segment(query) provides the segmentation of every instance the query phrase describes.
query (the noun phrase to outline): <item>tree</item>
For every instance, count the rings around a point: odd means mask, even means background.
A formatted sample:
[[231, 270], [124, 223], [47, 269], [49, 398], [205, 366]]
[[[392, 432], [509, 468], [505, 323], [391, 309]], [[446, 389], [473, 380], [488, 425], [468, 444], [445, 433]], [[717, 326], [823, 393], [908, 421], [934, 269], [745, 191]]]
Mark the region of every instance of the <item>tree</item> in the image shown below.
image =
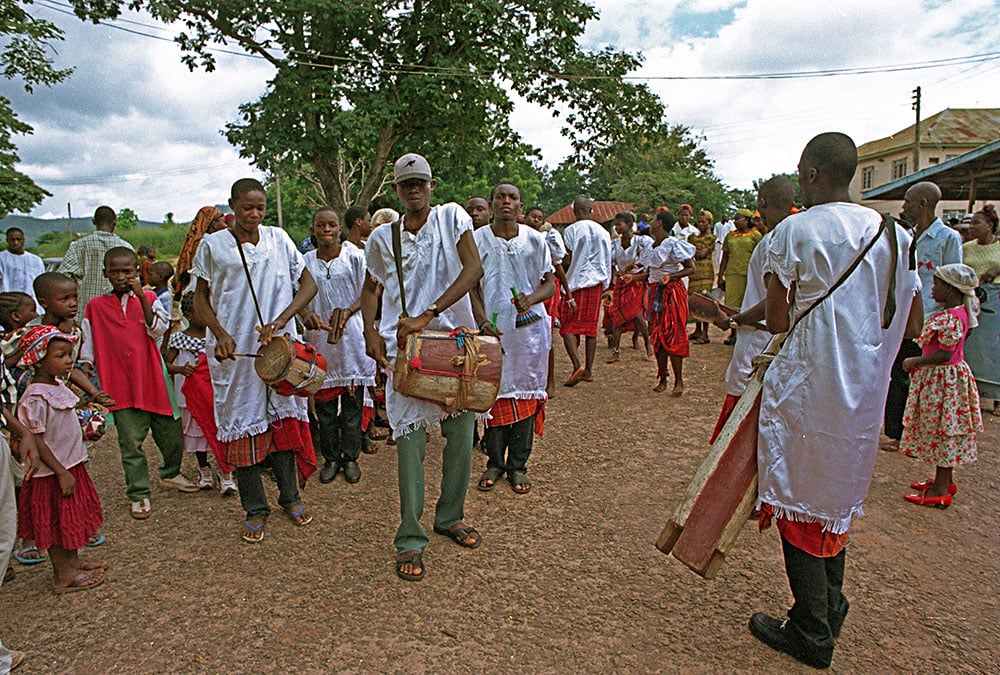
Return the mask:
[[696, 209], [705, 208], [715, 213], [729, 208], [731, 202], [730, 191], [714, 174], [713, 161], [700, 146], [699, 140], [684, 126], [670, 126], [664, 120], [653, 133], [625, 139], [600, 153], [588, 175], [589, 194], [594, 198], [633, 203], [638, 212], [653, 212], [657, 206], [665, 205], [674, 210], [682, 203], [687, 203]]
[[[27, 0], [4, 0], [0, 7], [0, 36], [5, 45], [0, 51], [0, 68], [5, 79], [21, 78], [24, 89], [30, 94], [37, 85], [51, 86], [71, 75], [72, 69], [55, 69], [45, 50], [50, 40], [61, 39], [62, 32], [49, 22], [32, 17], [24, 8], [31, 3]], [[14, 168], [20, 160], [12, 138], [12, 134], [31, 134], [32, 128], [18, 119], [8, 98], [0, 96], [0, 219], [12, 211], [28, 211], [50, 194], [35, 183], [31, 178]]]
[[117, 229], [124, 231], [130, 231], [136, 229], [138, 222], [137, 214], [130, 208], [125, 207], [119, 210], [117, 214]]
[[[443, 185], [460, 185], [468, 168], [524, 157], [524, 145], [509, 124], [513, 93], [554, 110], [581, 163], [635, 129], [651, 128], [662, 116], [662, 105], [646, 86], [625, 82], [622, 77], [639, 66], [639, 58], [611, 50], [584, 52], [576, 42], [597, 12], [583, 0], [482, 0], [468, 4], [437, 0], [295, 0], [269, 4], [254, 0], [130, 0], [129, 7], [145, 9], [165, 22], [183, 22], [185, 30], [176, 37], [188, 66], [214, 69], [213, 43], [233, 40], [277, 69], [264, 96], [241, 107], [241, 120], [227, 125], [227, 138], [264, 170], [284, 175], [298, 165], [310, 165], [327, 203], [340, 210], [352, 203], [368, 204], [386, 189], [385, 177], [393, 157], [408, 150], [427, 154]], [[119, 11], [116, 0], [74, 0], [79, 15], [86, 18]]]

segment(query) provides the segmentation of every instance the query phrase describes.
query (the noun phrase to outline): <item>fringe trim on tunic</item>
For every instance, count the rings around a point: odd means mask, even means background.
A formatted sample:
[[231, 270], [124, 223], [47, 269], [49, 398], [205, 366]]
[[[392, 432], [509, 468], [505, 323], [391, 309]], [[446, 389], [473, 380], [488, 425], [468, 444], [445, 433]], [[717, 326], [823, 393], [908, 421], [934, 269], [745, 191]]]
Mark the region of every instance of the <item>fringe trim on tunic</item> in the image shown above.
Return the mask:
[[[852, 518], [864, 516], [863, 508], [860, 504], [853, 508], [850, 515], [845, 518], [827, 518], [812, 516], [790, 508], [776, 504], [772, 501], [767, 502], [772, 506], [774, 518], [783, 518], [794, 522], [819, 523], [823, 525], [823, 530], [839, 535], [847, 532]], [[765, 502], [758, 497], [755, 508], [760, 509]]]

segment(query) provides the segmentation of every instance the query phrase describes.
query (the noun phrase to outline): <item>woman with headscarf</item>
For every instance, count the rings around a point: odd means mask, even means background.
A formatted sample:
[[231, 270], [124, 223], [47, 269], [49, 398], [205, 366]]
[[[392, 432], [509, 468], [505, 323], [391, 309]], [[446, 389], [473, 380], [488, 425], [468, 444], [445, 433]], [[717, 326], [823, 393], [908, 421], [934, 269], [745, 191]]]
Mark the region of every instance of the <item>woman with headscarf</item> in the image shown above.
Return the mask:
[[175, 268], [175, 283], [174, 287], [175, 295], [178, 299], [181, 293], [186, 290], [191, 281], [190, 269], [195, 252], [205, 234], [216, 232], [226, 227], [225, 216], [221, 210], [213, 206], [206, 206], [201, 208], [190, 226], [182, 246]]
[[[688, 294], [701, 293], [709, 293], [712, 289], [715, 281], [712, 264], [712, 255], [716, 239], [714, 234], [710, 231], [713, 223], [713, 213], [702, 208], [696, 220], [698, 234], [689, 236], [687, 241], [695, 247], [695, 271], [688, 279]], [[705, 344], [710, 342], [707, 322], [697, 321], [695, 330], [689, 337], [691, 341], [697, 344]]]
[[980, 397], [993, 400], [993, 415], [1000, 415], [1000, 279], [1000, 240], [997, 236], [1000, 219], [994, 206], [989, 203], [972, 215], [969, 224], [969, 235], [971, 239], [964, 244], [962, 249], [963, 261], [975, 271], [980, 281], [980, 296], [982, 312], [979, 318], [980, 326], [969, 334], [965, 347], [966, 360], [975, 376]]
[[[728, 234], [723, 243], [723, 255], [720, 265], [717, 282], [718, 286], [725, 289], [725, 305], [734, 308], [740, 308], [747, 285], [747, 274], [752, 251], [764, 236], [750, 225], [755, 212], [745, 208], [739, 208], [733, 218], [737, 229]], [[735, 331], [726, 339], [725, 344], [735, 344]]]

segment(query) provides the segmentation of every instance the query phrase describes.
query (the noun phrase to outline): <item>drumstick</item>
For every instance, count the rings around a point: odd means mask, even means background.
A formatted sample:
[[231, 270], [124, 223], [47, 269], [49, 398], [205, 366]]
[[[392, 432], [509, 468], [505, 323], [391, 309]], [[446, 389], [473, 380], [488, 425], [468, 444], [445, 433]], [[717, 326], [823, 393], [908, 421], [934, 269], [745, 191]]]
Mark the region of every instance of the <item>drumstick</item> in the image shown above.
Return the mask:
[[261, 354], [253, 353], [242, 353], [236, 352], [231, 355], [233, 356], [244, 357], [255, 358], [259, 358]]

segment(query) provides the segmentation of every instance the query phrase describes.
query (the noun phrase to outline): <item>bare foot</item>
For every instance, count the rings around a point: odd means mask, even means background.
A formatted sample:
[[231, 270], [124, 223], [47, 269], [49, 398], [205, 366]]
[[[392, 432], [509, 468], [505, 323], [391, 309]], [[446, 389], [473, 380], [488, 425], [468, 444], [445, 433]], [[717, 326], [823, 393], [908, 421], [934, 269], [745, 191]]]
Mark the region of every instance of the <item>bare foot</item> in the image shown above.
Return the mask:
[[667, 383], [665, 379], [661, 379], [657, 385], [652, 390], [657, 393], [662, 392], [667, 388]]
[[889, 439], [879, 444], [880, 450], [887, 452], [899, 452], [899, 439]]
[[679, 397], [684, 393], [685, 389], [684, 384], [682, 380], [676, 381], [671, 395], [675, 397]]
[[619, 350], [613, 350], [610, 358], [606, 360], [606, 364], [612, 364], [620, 362], [620, 354]]

